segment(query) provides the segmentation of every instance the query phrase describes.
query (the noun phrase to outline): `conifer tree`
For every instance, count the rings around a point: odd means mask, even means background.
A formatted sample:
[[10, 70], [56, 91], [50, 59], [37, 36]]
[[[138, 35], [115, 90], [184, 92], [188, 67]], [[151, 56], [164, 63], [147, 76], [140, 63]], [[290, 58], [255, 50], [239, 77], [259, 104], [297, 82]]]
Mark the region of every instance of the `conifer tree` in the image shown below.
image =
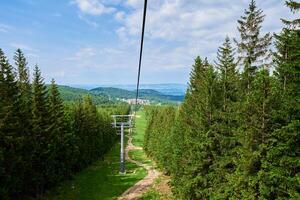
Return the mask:
[[[273, 113], [276, 119], [277, 130], [273, 131], [270, 135], [270, 139], [268, 144], [266, 157], [262, 163], [263, 170], [260, 174], [260, 178], [263, 180], [260, 187], [262, 196], [267, 199], [300, 199], [299, 175], [300, 163], [299, 165], [300, 153], [300, 149], [299, 145], [300, 139], [299, 129], [300, 125], [300, 67], [300, 34], [299, 29], [287, 23], [288, 27], [284, 28], [281, 34], [276, 37], [276, 41], [277, 53], [275, 54], [276, 74], [279, 84], [277, 95], [281, 102], [278, 106], [275, 113]], [[292, 1], [288, 1], [287, 6], [294, 7], [294, 11], [299, 10], [299, 3]], [[286, 23], [287, 19], [282, 21]], [[292, 21], [297, 23], [297, 20]]]
[[59, 137], [62, 142], [64, 135], [64, 133], [66, 128], [66, 124], [64, 118], [64, 108], [62, 98], [61, 100], [57, 85], [55, 83], [54, 79], [52, 79], [51, 84], [49, 90], [49, 104], [50, 120], [51, 128], [50, 126], [51, 135], [53, 135], [55, 137]]
[[210, 193], [210, 198], [215, 198], [224, 199], [227, 194], [228, 187], [228, 182], [227, 178], [230, 174], [234, 172], [235, 168], [234, 157], [234, 151], [237, 144], [237, 139], [235, 134], [237, 127], [237, 120], [236, 120], [238, 96], [238, 83], [239, 79], [236, 67], [238, 67], [234, 59], [234, 50], [231, 44], [229, 37], [226, 37], [225, 41], [218, 51], [216, 64], [219, 71], [219, 79], [218, 83], [220, 87], [220, 94], [219, 98], [221, 99], [220, 104], [217, 111], [217, 120], [211, 128], [213, 132], [214, 131], [216, 138], [214, 142], [219, 147], [214, 150], [214, 155], [216, 160], [212, 168], [210, 175], [214, 179], [213, 181], [215, 185]]
[[19, 90], [20, 92], [20, 101], [21, 123], [22, 121], [21, 127], [22, 125], [21, 132], [22, 130], [24, 135], [29, 134], [29, 131], [31, 127], [31, 121], [30, 123], [31, 115], [31, 106], [32, 102], [31, 97], [32, 93], [31, 88], [29, 77], [29, 70], [27, 66], [27, 62], [25, 57], [23, 53], [19, 48], [15, 53], [14, 59], [15, 63], [16, 68], [17, 66], [18, 76], [17, 81]]
[[[280, 82], [281, 93], [283, 100], [284, 106], [285, 108], [281, 109], [289, 112], [281, 113], [281, 115], [285, 116], [284, 119], [287, 122], [293, 119], [300, 119], [300, 112], [299, 99], [300, 93], [299, 89], [300, 81], [300, 71], [298, 66], [300, 65], [300, 54], [299, 56], [300, 48], [300, 30], [294, 27], [285, 27], [279, 35], [276, 35], [276, 43], [277, 51], [275, 55], [276, 73], [275, 73], [278, 78]], [[295, 9], [295, 12], [300, 10], [299, 9]]]
[[187, 93], [179, 115], [181, 119], [179, 124], [180, 130], [184, 131], [180, 134], [183, 134], [184, 142], [183, 146], [189, 147], [183, 152], [178, 162], [182, 171], [183, 172], [179, 172], [174, 182], [179, 186], [180, 190], [175, 192], [181, 198], [196, 199], [207, 198], [211, 186], [208, 177], [204, 175], [207, 174], [214, 160], [211, 150], [215, 148], [213, 141], [214, 136], [209, 127], [214, 123], [215, 117], [215, 111], [218, 100], [216, 90], [216, 74], [206, 58], [203, 63], [199, 56], [197, 57], [194, 64]]
[[24, 144], [24, 138], [22, 134], [20, 134], [21, 129], [20, 124], [20, 102], [19, 93], [15, 76], [15, 72], [13, 67], [9, 63], [4, 54], [0, 48], [0, 77], [1, 81], [0, 86], [0, 103], [1, 107], [0, 112], [0, 145], [3, 150], [3, 161], [5, 173], [1, 183], [5, 185], [0, 186], [7, 190], [10, 195], [17, 195], [21, 191], [23, 186], [22, 182], [24, 169], [23, 168], [24, 161], [22, 155], [22, 148]]
[[227, 112], [229, 103], [237, 101], [237, 90], [238, 84], [237, 86], [238, 79], [237, 68], [236, 70], [237, 64], [235, 63], [234, 56], [234, 50], [231, 44], [229, 37], [226, 37], [225, 42], [224, 42], [222, 47], [219, 48], [217, 58], [218, 62], [217, 63], [217, 67], [220, 72], [220, 84], [222, 88], [222, 108], [223, 112]]
[[[17, 69], [18, 74], [17, 75], [17, 81], [18, 89], [20, 94], [19, 103], [20, 123], [20, 127], [19, 134], [23, 136], [24, 138], [24, 143], [27, 144], [32, 138], [30, 137], [32, 133], [32, 121], [31, 123], [32, 115], [32, 93], [31, 86], [29, 78], [29, 70], [27, 66], [27, 62], [25, 57], [23, 53], [19, 48], [15, 53], [14, 57], [15, 65]], [[24, 145], [22, 151], [24, 160], [24, 164], [23, 165], [24, 169], [31, 169], [30, 154], [31, 149], [30, 145]], [[26, 179], [25, 177], [24, 180]]]
[[50, 184], [54, 184], [59, 181], [70, 173], [67, 164], [71, 164], [65, 158], [71, 157], [70, 152], [72, 150], [72, 146], [68, 146], [69, 139], [67, 123], [62, 100], [61, 100], [59, 92], [54, 80], [52, 78], [51, 84], [49, 90], [49, 99], [48, 97], [49, 105], [49, 141], [50, 145], [48, 161], [49, 163], [51, 162], [50, 166], [47, 169], [47, 179]]
[[261, 26], [263, 22], [265, 17], [262, 10], [257, 8], [255, 0], [251, 0], [251, 1], [247, 10], [245, 10], [244, 14], [238, 22], [239, 26], [238, 27], [238, 32], [239, 30], [241, 41], [235, 41], [238, 47], [239, 59], [240, 64], [244, 67], [243, 74], [243, 85], [248, 93], [251, 87], [251, 83], [255, 74], [259, 68], [264, 67], [268, 64], [270, 57], [269, 46], [271, 43], [272, 36], [268, 33], [263, 35], [261, 33]]
[[46, 188], [46, 176], [47, 162], [45, 162], [48, 158], [48, 154], [49, 150], [48, 148], [51, 144], [49, 138], [49, 110], [47, 90], [42, 78], [40, 70], [36, 64], [34, 72], [33, 90], [32, 121], [32, 127], [33, 125], [32, 134], [32, 147], [34, 150], [32, 157], [32, 172], [34, 177], [31, 188], [33, 188], [35, 193], [36, 197], [40, 198], [43, 194]]

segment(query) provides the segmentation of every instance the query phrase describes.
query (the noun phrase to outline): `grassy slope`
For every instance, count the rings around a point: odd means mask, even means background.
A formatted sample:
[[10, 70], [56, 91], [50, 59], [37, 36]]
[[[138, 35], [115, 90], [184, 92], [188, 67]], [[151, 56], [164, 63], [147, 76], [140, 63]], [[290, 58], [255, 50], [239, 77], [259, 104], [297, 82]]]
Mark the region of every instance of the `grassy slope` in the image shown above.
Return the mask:
[[135, 146], [143, 147], [144, 136], [147, 124], [145, 114], [145, 112], [141, 110], [142, 111], [137, 112], [136, 126], [136, 130], [134, 135], [133, 136], [133, 141], [132, 141]]
[[152, 161], [148, 158], [143, 150], [131, 150], [129, 153], [130, 158], [132, 158], [132, 159], [140, 162], [144, 164], [152, 165]]
[[43, 200], [108, 200], [115, 199], [123, 193], [127, 189], [133, 185], [142, 178], [146, 176], [146, 172], [144, 169], [137, 166], [131, 163], [126, 164], [127, 171], [127, 175], [119, 175], [119, 151], [120, 145], [118, 144], [114, 146], [111, 152], [106, 155], [104, 161], [99, 161], [85, 170], [77, 174], [74, 178], [74, 180], [63, 183], [63, 185], [50, 192]]

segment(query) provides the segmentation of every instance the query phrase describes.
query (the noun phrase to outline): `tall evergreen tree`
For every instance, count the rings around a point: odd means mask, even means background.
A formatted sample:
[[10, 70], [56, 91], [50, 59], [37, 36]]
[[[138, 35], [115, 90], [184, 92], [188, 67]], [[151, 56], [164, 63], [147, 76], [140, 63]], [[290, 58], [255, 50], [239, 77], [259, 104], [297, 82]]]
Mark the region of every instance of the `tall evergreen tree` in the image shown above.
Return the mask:
[[178, 126], [182, 130], [184, 146], [189, 147], [182, 154], [177, 162], [180, 166], [181, 172], [177, 172], [177, 176], [173, 183], [179, 185], [180, 190], [176, 191], [178, 197], [184, 199], [184, 198], [193, 199], [206, 198], [209, 192], [211, 186], [208, 177], [204, 175], [207, 174], [214, 160], [212, 151], [215, 147], [213, 141], [214, 136], [209, 127], [214, 123], [215, 117], [214, 115], [218, 99], [216, 96], [216, 82], [217, 78], [212, 66], [208, 62], [206, 58], [203, 62], [199, 57], [197, 57], [191, 73], [190, 84], [183, 104], [179, 115], [181, 119], [180, 120]]
[[220, 104], [217, 111], [217, 119], [211, 128], [215, 135], [214, 143], [219, 147], [214, 150], [215, 161], [210, 174], [215, 185], [210, 193], [210, 198], [222, 199], [226, 198], [231, 189], [228, 186], [228, 182], [227, 177], [235, 171], [234, 155], [237, 144], [237, 139], [235, 134], [237, 127], [236, 112], [238, 99], [238, 83], [239, 79], [237, 71], [237, 65], [234, 58], [234, 50], [231, 44], [229, 37], [226, 37], [225, 41], [218, 51], [216, 64], [219, 71], [219, 78], [218, 83], [220, 90], [220, 94], [219, 98], [221, 98]]
[[32, 149], [34, 150], [32, 156], [32, 172], [34, 179], [32, 179], [32, 183], [31, 188], [35, 190], [33, 191], [39, 199], [43, 194], [46, 187], [46, 182], [47, 182], [45, 173], [47, 168], [47, 163], [49, 148], [48, 150], [49, 145], [49, 113], [48, 96], [48, 92], [41, 76], [41, 72], [36, 64], [34, 72], [33, 90], [32, 121], [32, 127], [33, 125], [32, 134]]
[[229, 37], [226, 37], [225, 42], [224, 42], [222, 47], [219, 48], [217, 58], [217, 67], [220, 72], [220, 84], [222, 88], [222, 111], [227, 112], [229, 103], [237, 101], [237, 87], [238, 77], [237, 68], [236, 70], [237, 65], [234, 58], [234, 50], [231, 44]]
[[10, 65], [4, 54], [0, 48], [0, 77], [1, 81], [0, 86], [0, 103], [1, 107], [0, 112], [0, 145], [3, 150], [4, 177], [1, 178], [2, 187], [7, 190], [9, 194], [15, 196], [21, 191], [23, 186], [22, 181], [24, 173], [23, 166], [22, 149], [24, 142], [24, 136], [20, 133], [21, 129], [20, 124], [20, 103], [19, 92], [16, 81], [14, 68]]
[[25, 57], [23, 53], [19, 48], [15, 53], [14, 58], [16, 68], [17, 66], [18, 76], [17, 81], [19, 90], [20, 92], [20, 102], [22, 122], [22, 129], [24, 133], [24, 134], [28, 133], [30, 128], [31, 122], [30, 123], [31, 115], [31, 103], [32, 105], [31, 96], [32, 94], [30, 81], [29, 76], [29, 70], [27, 66], [27, 62]]
[[68, 126], [65, 115], [63, 101], [61, 100], [57, 85], [56, 85], [54, 80], [52, 78], [51, 84], [49, 90], [49, 99], [48, 97], [49, 105], [49, 142], [48, 140], [49, 146], [49, 151], [48, 162], [51, 163], [47, 170], [47, 179], [50, 184], [54, 184], [70, 174], [67, 164], [72, 165], [66, 158], [71, 157], [72, 145], [68, 146], [71, 138], [68, 132]]
[[251, 0], [251, 1], [247, 10], [245, 10], [244, 14], [238, 22], [239, 26], [238, 27], [241, 39], [240, 41], [235, 41], [238, 47], [239, 59], [240, 64], [243, 66], [243, 85], [247, 92], [249, 92], [253, 78], [258, 68], [264, 67], [268, 64], [270, 57], [269, 46], [271, 43], [272, 36], [268, 33], [263, 35], [261, 33], [261, 26], [263, 22], [265, 17], [262, 10], [257, 8], [255, 0]]
[[[19, 48], [15, 53], [14, 57], [15, 65], [17, 69], [18, 74], [17, 75], [17, 84], [20, 95], [19, 103], [20, 123], [20, 127], [19, 134], [23, 136], [24, 138], [24, 142], [25, 144], [29, 142], [32, 138], [31, 139], [32, 129], [32, 121], [31, 123], [32, 115], [32, 93], [31, 86], [29, 78], [29, 70], [27, 66], [27, 62], [25, 57], [23, 53]], [[24, 145], [22, 151], [24, 160], [24, 164], [23, 165], [24, 169], [30, 169], [31, 167], [30, 157], [31, 147], [28, 145]], [[26, 188], [26, 183], [25, 186]]]
[[[284, 28], [280, 35], [276, 36], [276, 41], [277, 53], [275, 54], [276, 74], [279, 84], [277, 96], [281, 101], [274, 115], [276, 118], [276, 124], [278, 129], [272, 132], [267, 148], [266, 160], [264, 158], [262, 165], [264, 170], [260, 174], [262, 180], [261, 189], [262, 196], [267, 199], [300, 199], [300, 194], [299, 179], [300, 171], [299, 173], [300, 166], [299, 162], [300, 158], [300, 149], [299, 145], [300, 139], [299, 129], [300, 125], [300, 56], [300, 30], [295, 26], [290, 26], [291, 24], [286, 20], [282, 21], [288, 25], [288, 27]], [[294, 1], [290, 1], [286, 4], [295, 11], [299, 10], [299, 3]], [[298, 22], [295, 20], [291, 22]]]
[[[281, 89], [280, 93], [283, 99], [284, 107], [283, 111], [288, 111], [280, 114], [284, 116], [284, 120], [287, 122], [293, 119], [300, 119], [300, 109], [299, 102], [300, 92], [299, 88], [300, 82], [300, 71], [299, 67], [300, 63], [300, 29], [293, 27], [284, 27], [280, 35], [276, 35], [276, 43], [277, 51], [275, 55], [276, 72], [275, 73], [279, 80]], [[295, 12], [300, 10], [296, 6]], [[282, 20], [285, 22], [286, 20]], [[289, 5], [292, 6], [293, 4]]]

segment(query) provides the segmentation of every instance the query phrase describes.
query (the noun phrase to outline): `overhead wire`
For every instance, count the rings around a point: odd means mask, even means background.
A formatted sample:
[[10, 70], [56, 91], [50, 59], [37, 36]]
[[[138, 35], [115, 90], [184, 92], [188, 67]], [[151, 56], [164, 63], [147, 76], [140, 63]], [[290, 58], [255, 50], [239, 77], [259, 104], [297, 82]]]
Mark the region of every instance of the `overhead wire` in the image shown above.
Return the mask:
[[147, 7], [147, 0], [145, 0], [144, 3], [143, 20], [142, 27], [141, 40], [140, 49], [139, 60], [138, 73], [136, 89], [136, 93], [135, 106], [135, 111], [134, 113], [136, 114], [138, 107], [138, 101], [139, 93], [140, 81], [141, 69], [142, 63], [143, 47], [144, 39], [145, 25], [146, 21]]

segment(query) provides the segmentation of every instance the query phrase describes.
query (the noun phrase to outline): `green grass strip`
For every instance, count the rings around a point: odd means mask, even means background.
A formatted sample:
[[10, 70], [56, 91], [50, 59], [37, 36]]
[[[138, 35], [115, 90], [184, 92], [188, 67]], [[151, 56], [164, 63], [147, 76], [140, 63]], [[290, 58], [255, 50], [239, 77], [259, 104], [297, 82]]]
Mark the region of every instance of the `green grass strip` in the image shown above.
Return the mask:
[[119, 196], [125, 191], [132, 186], [137, 182], [146, 176], [146, 170], [134, 164], [130, 163], [126, 163], [126, 175], [119, 175], [119, 160], [120, 144], [116, 144], [113, 148], [105, 157], [104, 161], [97, 161], [91, 166], [74, 176], [73, 180], [64, 182], [61, 186], [59, 186], [51, 191], [45, 196], [44, 200], [110, 200], [115, 199]]

